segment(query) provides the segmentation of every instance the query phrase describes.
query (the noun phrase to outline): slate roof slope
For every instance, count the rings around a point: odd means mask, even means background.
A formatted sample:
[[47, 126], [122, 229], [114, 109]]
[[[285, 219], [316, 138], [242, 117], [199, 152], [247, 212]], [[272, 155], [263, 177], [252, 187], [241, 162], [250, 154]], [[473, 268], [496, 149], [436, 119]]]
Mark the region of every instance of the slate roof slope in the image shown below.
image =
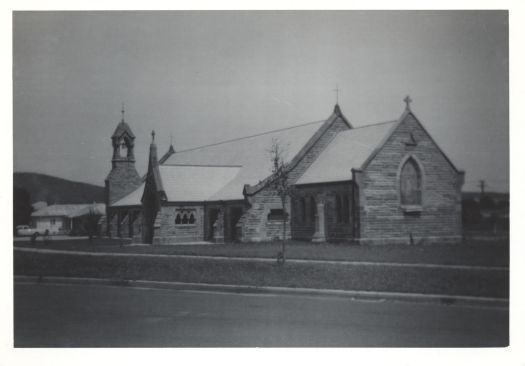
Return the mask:
[[[272, 167], [269, 150], [274, 139], [280, 142], [285, 149], [285, 163], [292, 163], [308, 149], [327, 128], [340, 118], [351, 128], [350, 124], [342, 114], [337, 104], [333, 114], [327, 119], [280, 129], [200, 147], [175, 152], [171, 145], [168, 152], [159, 161], [159, 167], [160, 176], [155, 179], [162, 183], [163, 190], [169, 201], [203, 201], [244, 200], [243, 189], [245, 185], [255, 186], [271, 175]], [[144, 184], [111, 206], [134, 206], [141, 205], [141, 200], [145, 185]]]
[[[243, 188], [245, 184], [255, 184], [271, 175], [272, 169], [269, 150], [272, 144], [272, 139], [278, 139], [286, 149], [286, 160], [292, 160], [296, 155], [316, 132], [325, 120], [323, 120], [265, 133], [198, 148], [179, 151], [170, 156], [160, 167], [175, 166], [201, 166], [202, 178], [195, 177], [193, 181], [195, 188], [207, 190], [206, 185], [217, 178], [211, 177], [207, 180], [203, 180], [206, 171], [212, 167], [220, 168], [237, 167], [236, 174], [213, 194], [209, 196], [207, 200], [231, 200], [244, 199]], [[165, 189], [170, 190], [172, 184], [174, 190], [177, 183], [177, 177], [173, 177], [173, 179], [169, 184], [164, 177], [165, 173], [161, 173]], [[232, 173], [232, 169], [219, 173], [226, 175], [226, 171]], [[200, 196], [206, 196], [207, 192], [203, 192]], [[168, 200], [173, 200], [168, 193]]]
[[367, 160], [377, 148], [381, 146], [385, 138], [389, 136], [392, 129], [396, 127], [399, 121], [395, 120], [351, 129], [339, 133], [298, 180], [295, 184], [307, 184], [331, 182], [346, 181], [352, 179], [351, 168], [359, 169]]
[[135, 206], [137, 206], [141, 205], [141, 200], [144, 190], [145, 185], [145, 181], [143, 178], [143, 182], [133, 191], [119, 200], [115, 202], [110, 206], [112, 207]]
[[47, 206], [31, 214], [32, 217], [65, 217], [72, 218], [82, 216], [88, 214], [92, 208], [95, 214], [105, 214], [105, 204], [101, 203], [96, 203], [94, 204], [60, 204]]
[[196, 201], [210, 201], [216, 194], [219, 191], [235, 178], [241, 169], [239, 166], [199, 166], [177, 165], [161, 165], [159, 168], [168, 201], [187, 201], [191, 202]]

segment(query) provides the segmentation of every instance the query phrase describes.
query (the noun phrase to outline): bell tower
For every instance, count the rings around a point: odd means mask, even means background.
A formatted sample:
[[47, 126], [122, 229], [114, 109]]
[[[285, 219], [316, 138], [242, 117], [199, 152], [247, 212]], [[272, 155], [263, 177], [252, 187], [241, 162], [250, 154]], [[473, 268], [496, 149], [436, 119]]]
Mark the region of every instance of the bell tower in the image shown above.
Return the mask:
[[124, 118], [124, 107], [122, 107], [122, 118], [111, 137], [113, 152], [111, 163], [112, 163], [112, 168], [105, 181], [106, 197], [106, 204], [109, 206], [131, 192], [141, 183], [141, 179], [135, 167], [134, 146], [135, 136], [126, 122]]

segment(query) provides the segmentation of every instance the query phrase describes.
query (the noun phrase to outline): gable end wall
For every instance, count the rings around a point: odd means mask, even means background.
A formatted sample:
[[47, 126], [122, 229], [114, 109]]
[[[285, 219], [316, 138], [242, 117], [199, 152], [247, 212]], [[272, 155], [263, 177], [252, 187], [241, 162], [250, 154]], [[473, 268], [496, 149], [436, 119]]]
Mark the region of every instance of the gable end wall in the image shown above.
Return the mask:
[[[461, 219], [461, 195], [462, 175], [455, 170], [412, 115], [408, 115], [399, 125], [380, 150], [363, 171], [359, 202], [360, 210], [361, 241], [365, 243], [410, 243], [411, 233], [415, 244], [431, 242], [460, 241], [462, 228]], [[420, 214], [406, 214], [401, 207], [399, 192], [399, 172], [401, 164], [411, 154], [422, 166], [422, 205]], [[410, 137], [410, 132], [412, 132], [418, 145], [412, 146], [406, 144]]]
[[[249, 197], [250, 208], [244, 213], [241, 219], [242, 227], [242, 241], [267, 241], [276, 238], [282, 238], [282, 222], [274, 221], [269, 222], [266, 217], [272, 208], [281, 208], [281, 201], [276, 192], [271, 187], [265, 187], [255, 194]], [[288, 178], [293, 185], [300, 177], [311, 165], [332, 140], [336, 134], [349, 128], [347, 124], [339, 117], [333, 123], [317, 141], [306, 153], [290, 173]], [[290, 220], [288, 220], [286, 231], [286, 237], [290, 239]], [[286, 205], [286, 211], [291, 216], [289, 199]]]

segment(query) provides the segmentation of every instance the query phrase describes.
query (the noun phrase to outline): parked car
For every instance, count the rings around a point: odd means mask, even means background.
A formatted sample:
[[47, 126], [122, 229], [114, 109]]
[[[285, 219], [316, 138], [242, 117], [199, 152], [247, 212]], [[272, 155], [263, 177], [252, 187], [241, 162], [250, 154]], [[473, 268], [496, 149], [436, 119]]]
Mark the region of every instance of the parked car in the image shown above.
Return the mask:
[[35, 228], [33, 228], [27, 225], [20, 225], [16, 226], [16, 232], [17, 236], [31, 236], [34, 234], [40, 235], [43, 233], [41, 233]]

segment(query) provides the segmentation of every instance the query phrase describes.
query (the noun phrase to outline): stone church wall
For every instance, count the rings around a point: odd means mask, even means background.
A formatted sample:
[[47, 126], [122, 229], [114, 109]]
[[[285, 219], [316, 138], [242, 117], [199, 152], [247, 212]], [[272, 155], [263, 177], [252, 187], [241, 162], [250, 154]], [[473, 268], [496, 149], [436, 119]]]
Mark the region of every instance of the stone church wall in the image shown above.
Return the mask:
[[[282, 222], [275, 220], [268, 220], [268, 214], [271, 209], [278, 209], [282, 208], [281, 201], [276, 192], [269, 187], [265, 187], [254, 195], [248, 198], [251, 207], [245, 213], [241, 219], [242, 227], [242, 241], [262, 241], [271, 240], [274, 238], [282, 238]], [[289, 182], [294, 183], [304, 173], [332, 140], [338, 132], [349, 129], [346, 123], [339, 117], [324, 133], [314, 145], [308, 150], [289, 175]], [[290, 228], [290, 216], [293, 222], [293, 213], [290, 215], [290, 202], [287, 202], [287, 210], [289, 217], [286, 232], [286, 238], [293, 237]]]
[[[463, 175], [455, 171], [438, 148], [410, 114], [397, 128], [392, 135], [362, 173], [360, 185], [360, 242], [365, 243], [410, 243], [412, 238], [412, 243], [419, 244], [434, 242], [459, 241], [461, 237], [461, 186], [463, 182]], [[422, 200], [421, 211], [408, 213], [404, 211], [400, 203], [399, 173], [401, 164], [408, 156], [413, 156], [422, 168]], [[414, 136], [417, 145], [406, 144], [411, 140], [410, 133]]]
[[[240, 220], [242, 239], [243, 242], [251, 241], [255, 242], [264, 241], [269, 241], [276, 238], [282, 239], [282, 220], [268, 220], [268, 215], [272, 209], [282, 209], [282, 203], [280, 198], [275, 191], [268, 186], [254, 195], [248, 198], [250, 207], [243, 215]], [[286, 238], [290, 238], [290, 227], [287, 223]], [[289, 202], [286, 205], [286, 211], [289, 212]]]
[[[168, 206], [162, 206], [160, 210], [157, 214], [157, 219], [160, 223], [159, 227], [155, 228], [153, 243], [156, 244], [163, 244], [204, 241], [204, 209], [202, 205], [170, 205]], [[193, 214], [195, 219], [194, 223], [178, 224], [176, 222], [177, 215], [185, 215]]]

